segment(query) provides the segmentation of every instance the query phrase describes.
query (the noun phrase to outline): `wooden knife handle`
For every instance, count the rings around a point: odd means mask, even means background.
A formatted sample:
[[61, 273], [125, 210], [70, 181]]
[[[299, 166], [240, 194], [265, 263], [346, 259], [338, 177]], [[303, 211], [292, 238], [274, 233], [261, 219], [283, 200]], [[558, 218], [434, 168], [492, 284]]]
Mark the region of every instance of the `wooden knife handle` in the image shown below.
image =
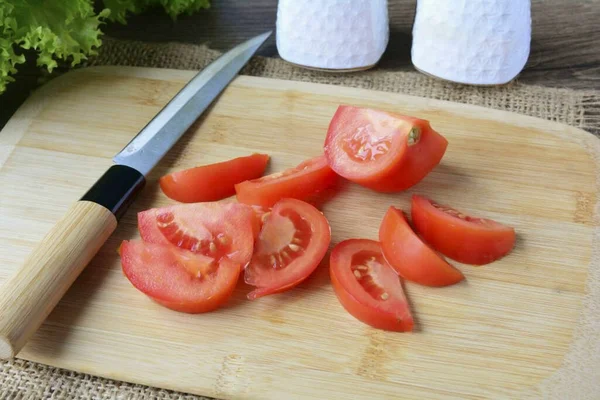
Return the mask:
[[66, 214], [50, 231], [32, 252], [24, 264], [8, 279], [0, 290], [0, 359], [12, 358], [17, 354], [50, 313], [71, 285], [117, 227], [117, 220], [131, 202], [136, 193], [144, 186], [144, 176], [132, 168], [118, 165], [110, 168], [83, 197], [70, 208]]
[[46, 318], [74, 281], [116, 228], [117, 220], [111, 211], [96, 203], [87, 201], [78, 201], [71, 207], [63, 218], [57, 223], [37, 246], [23, 265], [6, 283], [0, 293], [0, 358], [13, 358], [21, 349]]

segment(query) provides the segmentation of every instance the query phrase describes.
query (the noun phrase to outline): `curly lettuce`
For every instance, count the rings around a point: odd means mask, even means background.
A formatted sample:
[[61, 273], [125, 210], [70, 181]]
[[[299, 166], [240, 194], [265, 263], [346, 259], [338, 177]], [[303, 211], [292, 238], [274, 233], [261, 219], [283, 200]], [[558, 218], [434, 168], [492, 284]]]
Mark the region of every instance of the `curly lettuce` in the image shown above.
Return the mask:
[[94, 52], [101, 43], [99, 38], [101, 34], [99, 29], [100, 19], [109, 15], [108, 9], [96, 14], [91, 3], [86, 0], [0, 0], [0, 93], [5, 90], [6, 84], [12, 80], [10, 75], [16, 73], [16, 66], [25, 61], [25, 57], [18, 53], [23, 49], [34, 49], [37, 53], [37, 65], [46, 67], [50, 71], [57, 66], [57, 60], [71, 60], [71, 65], [75, 65]]
[[96, 13], [92, 0], [0, 0], [0, 94], [4, 91], [8, 83], [14, 80], [11, 76], [17, 72], [17, 65], [25, 62], [24, 50], [33, 49], [37, 55], [37, 65], [46, 68], [50, 72], [61, 62], [67, 62], [73, 67], [94, 54], [101, 44], [101, 23], [107, 19], [124, 23], [130, 13], [139, 13], [152, 6], [161, 6], [173, 18], [182, 13], [190, 13], [209, 7], [209, 0], [104, 0], [104, 8]]
[[184, 14], [190, 14], [205, 8], [210, 8], [210, 0], [104, 0], [105, 7], [110, 10], [110, 20], [126, 23], [126, 18], [128, 14], [138, 14], [152, 7], [162, 6], [167, 14], [174, 18], [179, 15]]

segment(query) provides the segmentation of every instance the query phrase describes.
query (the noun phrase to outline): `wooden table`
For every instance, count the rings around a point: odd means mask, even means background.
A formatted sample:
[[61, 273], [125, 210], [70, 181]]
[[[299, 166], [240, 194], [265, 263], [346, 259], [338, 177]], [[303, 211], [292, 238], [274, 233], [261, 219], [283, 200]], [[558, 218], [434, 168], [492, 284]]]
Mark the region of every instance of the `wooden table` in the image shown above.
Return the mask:
[[[600, 89], [600, 0], [532, 0], [533, 35], [529, 62], [519, 78], [520, 82], [553, 87], [563, 87], [581, 89]], [[192, 43], [208, 43], [212, 48], [226, 49], [247, 38], [273, 28], [275, 24], [277, 0], [212, 0], [212, 9], [203, 11], [191, 16], [183, 16], [174, 22], [160, 10], [154, 10], [143, 15], [130, 18], [127, 25], [107, 24], [104, 28], [105, 33], [115, 38], [150, 41], [178, 41]], [[413, 70], [410, 60], [411, 32], [416, 0], [389, 0], [391, 36], [387, 52], [380, 64], [380, 68], [391, 70]], [[41, 74], [35, 66], [34, 57], [29, 57], [28, 65], [22, 66], [16, 82], [9, 85], [9, 89], [0, 98], [0, 128], [36, 85]], [[277, 53], [273, 37], [261, 52], [262, 55], [271, 56]]]

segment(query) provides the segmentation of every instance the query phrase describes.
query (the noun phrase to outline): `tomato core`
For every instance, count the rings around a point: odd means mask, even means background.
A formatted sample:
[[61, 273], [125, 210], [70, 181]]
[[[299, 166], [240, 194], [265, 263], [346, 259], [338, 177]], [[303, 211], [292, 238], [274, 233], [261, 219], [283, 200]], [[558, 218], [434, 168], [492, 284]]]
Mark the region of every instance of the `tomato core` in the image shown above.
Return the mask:
[[277, 214], [271, 214], [265, 220], [265, 224], [260, 236], [260, 241], [253, 261], [265, 267], [270, 267], [276, 269], [283, 269], [293, 261], [303, 255], [311, 239], [311, 230], [309, 222], [304, 219], [294, 210], [286, 209]]
[[372, 124], [368, 124], [357, 128], [355, 133], [342, 143], [342, 147], [344, 151], [350, 159], [360, 162], [367, 161], [376, 161], [384, 155], [388, 153], [392, 144], [392, 139], [391, 135], [384, 135], [380, 136], [373, 128]]

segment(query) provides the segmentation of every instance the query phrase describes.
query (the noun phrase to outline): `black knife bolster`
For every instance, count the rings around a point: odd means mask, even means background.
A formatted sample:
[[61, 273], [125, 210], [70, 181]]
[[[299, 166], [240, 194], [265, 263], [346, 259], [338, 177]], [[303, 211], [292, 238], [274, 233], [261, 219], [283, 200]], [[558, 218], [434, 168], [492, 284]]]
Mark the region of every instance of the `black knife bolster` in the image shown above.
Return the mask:
[[142, 173], [133, 168], [123, 165], [113, 165], [106, 171], [81, 199], [83, 201], [90, 201], [98, 204], [106, 208], [112, 212], [118, 220], [123, 215], [134, 199], [137, 194], [141, 191], [145, 184], [145, 179]]

